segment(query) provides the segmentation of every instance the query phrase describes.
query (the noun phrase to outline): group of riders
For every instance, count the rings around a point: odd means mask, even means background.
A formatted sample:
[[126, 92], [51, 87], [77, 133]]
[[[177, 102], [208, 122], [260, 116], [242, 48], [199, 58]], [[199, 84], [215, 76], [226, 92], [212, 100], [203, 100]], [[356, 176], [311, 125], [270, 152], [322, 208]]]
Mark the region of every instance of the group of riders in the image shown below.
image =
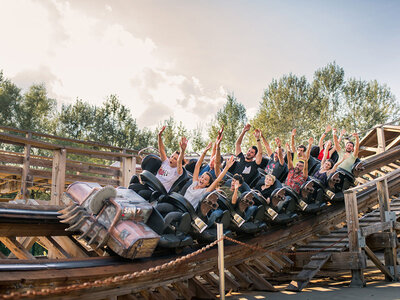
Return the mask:
[[[357, 133], [352, 134], [356, 142], [347, 141], [343, 150], [340, 144], [345, 133], [343, 129], [338, 137], [337, 129], [327, 126], [317, 145], [313, 146], [314, 138], [308, 138], [308, 145], [295, 145], [296, 128], [291, 131], [291, 143], [286, 143], [284, 150], [280, 138], [275, 138], [276, 148], [274, 152], [260, 129], [254, 129], [253, 133], [257, 143], [244, 154], [241, 147], [244, 136], [251, 130], [251, 124], [246, 124], [235, 143], [235, 154], [224, 161], [219, 149], [223, 138], [223, 127], [218, 133], [216, 140], [208, 144], [198, 159], [185, 159], [188, 140], [183, 136], [179, 143], [180, 148], [168, 158], [162, 138], [165, 126], [158, 132], [158, 143], [159, 157], [151, 155], [142, 161], [143, 173], [132, 178], [129, 188], [148, 201], [152, 202], [164, 225], [159, 233], [164, 234], [169, 231], [173, 235], [180, 229], [188, 232], [191, 223], [201, 233], [205, 227], [212, 228], [215, 222], [223, 222], [227, 228], [233, 223], [237, 231], [256, 232], [266, 227], [265, 220], [266, 215], [271, 219], [287, 223], [295, 217], [299, 211], [314, 212], [323, 207], [329, 200], [333, 200], [338, 190], [335, 185], [341, 181], [339, 191], [349, 187], [343, 184], [351, 176], [359, 151], [359, 137]], [[333, 141], [325, 141], [325, 137], [332, 129]], [[209, 150], [212, 150], [208, 164], [203, 162]], [[268, 156], [263, 156], [263, 144]], [[331, 180], [334, 173], [338, 173], [335, 180]], [[177, 217], [179, 222], [172, 226]], [[166, 243], [172, 241], [167, 239]]]

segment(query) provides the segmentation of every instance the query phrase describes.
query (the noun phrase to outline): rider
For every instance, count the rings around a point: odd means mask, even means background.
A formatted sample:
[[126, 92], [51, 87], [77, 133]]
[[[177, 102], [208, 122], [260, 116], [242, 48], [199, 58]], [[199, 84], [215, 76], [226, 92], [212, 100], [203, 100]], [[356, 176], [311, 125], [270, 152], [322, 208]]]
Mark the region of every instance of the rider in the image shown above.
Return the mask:
[[251, 126], [250, 124], [246, 124], [237, 140], [235, 144], [235, 154], [239, 159], [236, 165], [235, 170], [233, 173], [237, 173], [243, 176], [244, 180], [249, 185], [253, 179], [258, 175], [258, 168], [262, 161], [262, 147], [260, 139], [261, 135], [261, 131], [258, 129], [255, 130], [254, 135], [257, 142], [257, 146], [253, 146], [249, 148], [245, 157], [242, 151], [241, 146], [243, 138], [246, 132], [250, 130]]
[[360, 145], [359, 137], [358, 133], [353, 133], [352, 136], [354, 136], [356, 140], [356, 141], [355, 145], [352, 141], [348, 141], [345, 145], [345, 152], [341, 151], [341, 147], [338, 139], [336, 129], [333, 129], [334, 144], [339, 153], [339, 156], [342, 157], [348, 152], [347, 156], [348, 155], [338, 167], [350, 173], [352, 172], [352, 169], [353, 165], [358, 157], [359, 151], [359, 143]]

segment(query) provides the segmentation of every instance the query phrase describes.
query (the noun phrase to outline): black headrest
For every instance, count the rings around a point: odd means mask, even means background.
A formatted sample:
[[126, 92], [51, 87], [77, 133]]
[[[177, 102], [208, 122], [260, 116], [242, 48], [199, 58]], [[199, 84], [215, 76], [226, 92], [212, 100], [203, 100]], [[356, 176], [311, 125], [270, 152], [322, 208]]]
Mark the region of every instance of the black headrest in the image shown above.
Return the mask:
[[141, 166], [142, 170], [145, 170], [151, 172], [152, 174], [156, 174], [158, 170], [161, 166], [162, 162], [159, 156], [152, 154], [148, 154], [142, 161]]
[[310, 152], [310, 156], [315, 157], [313, 158], [318, 158], [320, 151], [320, 150], [319, 146], [314, 145], [314, 147], [313, 145]]

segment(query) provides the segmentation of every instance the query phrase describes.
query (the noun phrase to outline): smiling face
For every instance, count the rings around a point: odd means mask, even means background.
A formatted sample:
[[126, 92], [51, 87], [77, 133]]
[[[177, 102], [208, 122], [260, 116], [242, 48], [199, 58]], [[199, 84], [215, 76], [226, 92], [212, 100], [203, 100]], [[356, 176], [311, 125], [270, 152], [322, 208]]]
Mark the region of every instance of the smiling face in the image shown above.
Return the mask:
[[295, 173], [298, 174], [302, 172], [304, 167], [304, 162], [301, 161], [297, 162], [297, 163], [294, 169]]
[[346, 146], [345, 148], [346, 152], [350, 153], [354, 151], [354, 144], [352, 142], [348, 142], [347, 141]]
[[255, 149], [251, 148], [250, 147], [246, 154], [246, 160], [251, 160], [256, 156], [256, 152]]
[[211, 179], [208, 173], [204, 173], [200, 176], [199, 180], [199, 184], [197, 185], [201, 188], [205, 188], [209, 186], [210, 184]]
[[297, 153], [298, 157], [303, 157], [306, 150], [306, 149], [305, 147], [301, 145], [301, 147], [300, 145], [297, 149]]
[[169, 164], [171, 168], [175, 168], [177, 167], [177, 163], [178, 159], [179, 156], [177, 152], [176, 152], [172, 154], [169, 159]]
[[332, 167], [332, 163], [330, 162], [332, 161], [326, 160], [324, 164], [324, 169], [326, 170], [330, 170]]
[[264, 182], [265, 186], [269, 187], [273, 185], [274, 183], [274, 181], [272, 177], [271, 176], [267, 176], [266, 175], [265, 180]]

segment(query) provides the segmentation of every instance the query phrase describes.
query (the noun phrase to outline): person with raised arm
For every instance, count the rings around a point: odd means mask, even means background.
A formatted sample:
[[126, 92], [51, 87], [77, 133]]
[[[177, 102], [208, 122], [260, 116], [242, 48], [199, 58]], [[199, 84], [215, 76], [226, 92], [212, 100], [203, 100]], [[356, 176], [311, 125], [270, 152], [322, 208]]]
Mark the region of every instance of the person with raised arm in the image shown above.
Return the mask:
[[267, 153], [270, 158], [267, 165], [265, 172], [268, 174], [274, 175], [275, 177], [276, 178], [281, 179], [282, 175], [286, 172], [287, 168], [286, 164], [284, 160], [283, 149], [282, 150], [281, 142], [279, 138], [275, 138], [275, 142], [277, 146], [277, 147], [274, 153], [272, 150], [268, 142], [265, 137], [261, 135], [265, 146], [267, 151]]
[[306, 148], [304, 145], [299, 145], [296, 149], [295, 145], [295, 141], [296, 129], [293, 129], [291, 135], [291, 152], [293, 153], [293, 157], [292, 160], [294, 165], [296, 165], [299, 160], [305, 160], [305, 153], [307, 149]]
[[310, 154], [311, 146], [314, 138], [310, 137], [308, 142], [308, 146], [304, 161], [299, 160], [294, 167], [290, 153], [290, 147], [288, 143], [286, 143], [286, 146], [288, 154], [287, 156], [288, 160], [288, 164], [289, 172], [285, 184], [293, 189], [296, 193], [300, 193], [301, 186], [305, 183], [308, 177], [308, 161]]
[[210, 157], [210, 161], [206, 166], [201, 169], [199, 175], [201, 175], [206, 172], [208, 172], [212, 175], [213, 179], [217, 178], [221, 171], [221, 163], [222, 159], [220, 151], [220, 144], [222, 140], [224, 127], [222, 127], [220, 131], [219, 131], [215, 142], [213, 145], [212, 152]]
[[253, 146], [249, 148], [245, 157], [242, 151], [241, 146], [243, 139], [244, 135], [250, 130], [251, 126], [250, 124], [246, 124], [243, 129], [235, 144], [235, 154], [239, 159], [236, 165], [234, 172], [243, 176], [244, 180], [249, 185], [253, 179], [258, 175], [258, 168], [262, 161], [262, 147], [260, 138], [261, 136], [261, 131], [258, 129], [255, 130], [254, 135], [257, 142], [257, 146]]
[[339, 153], [339, 157], [342, 157], [347, 154], [347, 157], [344, 158], [342, 162], [338, 167], [350, 173], [352, 172], [352, 169], [353, 165], [358, 157], [360, 144], [359, 137], [358, 133], [353, 133], [352, 136], [355, 137], [356, 142], [355, 144], [351, 141], [347, 141], [345, 145], [345, 151], [340, 151], [342, 150], [339, 139], [338, 140], [336, 129], [334, 129], [333, 134], [334, 141], [335, 145], [336, 148]]
[[199, 173], [201, 165], [208, 151], [213, 146], [211, 142], [205, 149], [196, 164], [193, 174], [193, 181], [191, 185], [187, 189], [184, 196], [192, 205], [196, 210], [199, 203], [205, 194], [211, 192], [215, 190], [219, 183], [225, 176], [229, 168], [233, 165], [234, 161], [234, 157], [233, 156], [228, 160], [224, 169], [214, 181], [209, 172], [204, 172], [199, 178]]
[[[350, 154], [347, 153], [341, 157], [341, 159], [335, 164], [333, 160], [327, 158], [329, 151], [325, 151], [324, 154], [323, 158], [321, 162], [321, 167], [312, 176], [320, 181], [326, 186], [328, 182], [328, 177], [335, 172], [338, 167]], [[327, 141], [326, 145], [327, 149], [330, 149], [332, 141]]]
[[183, 169], [182, 164], [184, 157], [184, 153], [186, 149], [188, 140], [184, 137], [181, 138], [180, 145], [181, 151], [176, 151], [168, 158], [165, 151], [165, 147], [163, 143], [162, 135], [166, 127], [167, 126], [163, 126], [158, 134], [158, 145], [160, 156], [162, 163], [158, 171], [157, 172], [156, 176], [163, 185], [168, 193], [174, 182], [178, 179], [181, 174], [182, 176]]

